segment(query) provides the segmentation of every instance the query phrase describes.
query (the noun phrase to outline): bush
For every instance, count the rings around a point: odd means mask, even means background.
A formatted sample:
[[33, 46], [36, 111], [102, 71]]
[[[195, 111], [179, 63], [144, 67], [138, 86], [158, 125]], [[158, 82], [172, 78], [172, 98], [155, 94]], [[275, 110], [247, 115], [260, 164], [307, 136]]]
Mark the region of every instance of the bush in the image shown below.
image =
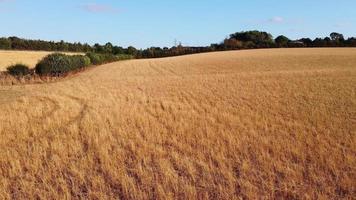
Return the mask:
[[42, 59], [36, 66], [35, 70], [37, 74], [44, 75], [59, 75], [67, 72], [71, 70], [71, 60], [68, 55], [57, 53], [53, 54], [51, 54]]
[[72, 70], [79, 69], [86, 67], [92, 64], [91, 63], [91, 62], [89, 57], [80, 55], [75, 55], [70, 57], [71, 61], [71, 66]]
[[117, 55], [118, 60], [127, 60], [135, 58], [134, 57], [134, 56], [127, 54], [121, 54]]
[[90, 60], [92, 64], [97, 65], [102, 64], [103, 60], [100, 54], [92, 53], [87, 53], [86, 56], [89, 57]]
[[97, 65], [99, 65], [112, 62], [118, 61], [120, 60], [120, 56], [118, 56], [111, 54], [99, 54], [90, 52], [85, 55], [90, 58], [92, 64]]
[[35, 70], [37, 74], [44, 75], [49, 75], [56, 76], [64, 74], [74, 70], [80, 69], [88, 66], [91, 64], [90, 59], [90, 58], [86, 56], [78, 55], [71, 56], [63, 54], [57, 53], [53, 54], [51, 54], [42, 59], [36, 66]]
[[14, 64], [16, 65], [9, 66], [7, 69], [8, 73], [14, 76], [24, 76], [30, 74], [30, 70], [29, 67], [23, 64]]
[[97, 65], [116, 61], [120, 60], [131, 59], [133, 56], [124, 54], [118, 56], [110, 54], [105, 54], [87, 53], [85, 56], [81, 55], [75, 55], [71, 56], [58, 53], [54, 53], [56, 54], [51, 54], [42, 59], [36, 66], [35, 70], [37, 74], [42, 75], [46, 75], [57, 76], [62, 75], [71, 71], [81, 69], [86, 67], [92, 64]]

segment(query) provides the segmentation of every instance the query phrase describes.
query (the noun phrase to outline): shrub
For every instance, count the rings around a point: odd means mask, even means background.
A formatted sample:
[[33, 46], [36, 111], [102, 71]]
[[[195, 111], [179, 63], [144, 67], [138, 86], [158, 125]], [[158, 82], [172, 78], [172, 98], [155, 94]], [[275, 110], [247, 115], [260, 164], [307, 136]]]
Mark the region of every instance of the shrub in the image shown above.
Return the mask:
[[7, 69], [8, 73], [14, 76], [22, 76], [30, 74], [30, 70], [29, 67], [23, 64], [14, 64], [16, 65], [9, 66]]
[[[92, 64], [97, 65], [113, 62], [121, 60], [120, 57], [112, 54], [99, 54], [90, 52], [85, 55], [90, 58]], [[132, 57], [133, 56], [127, 55], [128, 56]], [[123, 58], [122, 55], [121, 58]]]
[[101, 55], [102, 54], [98, 54], [90, 52], [91, 53], [87, 53], [86, 56], [89, 57], [90, 60], [92, 64], [97, 65], [101, 64], [103, 63], [103, 59]]
[[53, 75], [51, 76], [58, 75], [56, 76], [61, 75], [69, 72], [75, 70], [83, 68], [89, 66], [91, 63], [90, 58], [86, 56], [79, 55], [75, 55], [71, 56], [63, 54], [57, 53], [53, 54], [51, 54], [42, 59], [38, 64], [37, 64], [35, 69], [37, 74], [44, 75]]
[[42, 59], [36, 66], [35, 70], [36, 72], [37, 73], [41, 75], [59, 75], [67, 72], [71, 70], [71, 60], [68, 55], [57, 53], [53, 54], [51, 54]]
[[74, 70], [81, 69], [86, 67], [92, 64], [97, 65], [126, 59], [130, 59], [133, 57], [130, 55], [125, 55], [125, 54], [117, 56], [112, 54], [107, 54], [87, 53], [85, 56], [81, 55], [75, 55], [71, 56], [58, 53], [54, 53], [56, 54], [51, 54], [42, 59], [36, 66], [35, 70], [37, 74], [41, 75], [45, 75], [58, 76]]
[[91, 61], [89, 57], [80, 55], [75, 55], [70, 57], [71, 61], [71, 66], [72, 70], [79, 69], [89, 66], [91, 63]]
[[91, 65], [91, 61], [89, 57], [86, 56], [82, 56], [82, 60], [84, 64], [84, 66], [90, 66]]
[[125, 54], [121, 54], [117, 55], [118, 60], [127, 60], [132, 59], [135, 57], [133, 55]]

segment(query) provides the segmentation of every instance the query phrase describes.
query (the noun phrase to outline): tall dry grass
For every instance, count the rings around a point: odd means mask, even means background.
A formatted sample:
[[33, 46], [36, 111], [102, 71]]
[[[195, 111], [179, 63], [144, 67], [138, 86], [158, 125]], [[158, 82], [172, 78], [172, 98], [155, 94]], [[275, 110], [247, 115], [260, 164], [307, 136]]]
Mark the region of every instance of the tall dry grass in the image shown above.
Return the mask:
[[213, 53], [162, 59], [125, 61], [102, 66], [61, 82], [37, 85], [13, 86], [0, 86], [0, 199], [309, 199], [353, 199], [356, 194], [356, 49], [279, 49]]

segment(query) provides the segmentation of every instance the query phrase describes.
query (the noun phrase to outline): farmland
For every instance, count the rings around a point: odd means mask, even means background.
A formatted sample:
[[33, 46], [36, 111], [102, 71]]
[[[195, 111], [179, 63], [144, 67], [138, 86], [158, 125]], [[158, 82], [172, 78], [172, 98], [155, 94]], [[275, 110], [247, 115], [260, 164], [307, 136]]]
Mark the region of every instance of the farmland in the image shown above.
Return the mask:
[[[273, 199], [350, 199], [356, 196], [356, 48], [283, 49], [232, 51], [167, 58], [123, 61], [96, 67], [54, 83], [30, 85], [0, 86], [0, 199], [61, 199], [78, 198], [103, 199], [256, 199], [262, 197]], [[36, 60], [41, 57], [21, 55], [21, 59]]]
[[[0, 71], [5, 71], [8, 66], [19, 63], [25, 64], [32, 68], [36, 65], [38, 61], [42, 59], [44, 57], [54, 52], [40, 51], [18, 51], [0, 50]], [[66, 53], [71, 55], [74, 54], [80, 54], [78, 53]]]

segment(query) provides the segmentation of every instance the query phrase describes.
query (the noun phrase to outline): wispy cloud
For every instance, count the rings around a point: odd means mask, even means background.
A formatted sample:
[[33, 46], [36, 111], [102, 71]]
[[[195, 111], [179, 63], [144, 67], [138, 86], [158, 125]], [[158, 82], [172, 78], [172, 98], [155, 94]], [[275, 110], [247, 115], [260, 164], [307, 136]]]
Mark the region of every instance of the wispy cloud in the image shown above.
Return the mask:
[[94, 3], [90, 3], [88, 4], [84, 4], [80, 6], [81, 9], [87, 12], [96, 13], [117, 13], [119, 10], [114, 7], [110, 5], [100, 4]]
[[281, 23], [285, 22], [285, 19], [282, 17], [276, 16], [274, 17], [269, 19], [265, 22], [274, 23]]

